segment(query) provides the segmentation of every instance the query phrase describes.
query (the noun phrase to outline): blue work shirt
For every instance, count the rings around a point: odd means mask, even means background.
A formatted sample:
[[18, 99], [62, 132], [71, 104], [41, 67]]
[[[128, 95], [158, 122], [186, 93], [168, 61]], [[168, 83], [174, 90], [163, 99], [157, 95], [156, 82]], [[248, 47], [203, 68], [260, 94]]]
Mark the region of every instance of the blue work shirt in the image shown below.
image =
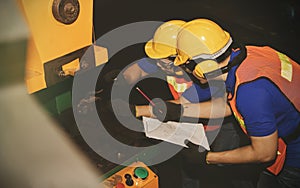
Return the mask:
[[[291, 103], [271, 81], [265, 78], [260, 78], [254, 81], [240, 85], [237, 93], [236, 100], [237, 108], [244, 119], [248, 135], [258, 137], [267, 136], [273, 133], [277, 130], [279, 137], [284, 137], [293, 132], [300, 122], [300, 114]], [[285, 165], [300, 168], [300, 136], [297, 139], [287, 144], [287, 153]], [[233, 93], [235, 85], [235, 74], [237, 67], [237, 65], [229, 71], [226, 83], [227, 91]]]

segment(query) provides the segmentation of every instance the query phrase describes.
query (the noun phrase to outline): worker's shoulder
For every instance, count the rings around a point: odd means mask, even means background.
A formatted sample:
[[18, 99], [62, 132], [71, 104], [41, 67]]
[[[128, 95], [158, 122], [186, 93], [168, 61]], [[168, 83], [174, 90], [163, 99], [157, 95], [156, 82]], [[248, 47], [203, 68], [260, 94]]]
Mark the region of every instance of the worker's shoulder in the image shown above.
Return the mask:
[[264, 95], [267, 96], [276, 96], [281, 94], [278, 88], [272, 81], [267, 78], [263, 77], [259, 78], [250, 82], [245, 83], [240, 86], [238, 91], [238, 95], [242, 95], [247, 97], [247, 98], [252, 96], [252, 97]]
[[276, 85], [269, 79], [265, 77], [262, 77], [258, 78], [252, 81], [248, 82], [245, 83], [240, 86], [240, 88], [247, 89], [247, 90], [258, 89], [268, 90], [272, 88], [276, 88]]

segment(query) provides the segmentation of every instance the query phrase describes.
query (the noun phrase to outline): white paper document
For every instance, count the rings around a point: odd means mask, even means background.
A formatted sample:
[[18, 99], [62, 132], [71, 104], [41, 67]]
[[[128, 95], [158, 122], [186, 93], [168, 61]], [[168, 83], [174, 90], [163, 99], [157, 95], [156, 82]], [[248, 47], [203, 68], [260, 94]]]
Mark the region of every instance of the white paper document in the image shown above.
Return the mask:
[[172, 143], [186, 147], [185, 140], [187, 140], [197, 145], [203, 146], [206, 150], [210, 150], [209, 144], [204, 130], [203, 124], [199, 123], [189, 123], [177, 122], [169, 121], [165, 123], [160, 121], [156, 119], [151, 118], [143, 117], [143, 123], [146, 136], [150, 138], [153, 138], [166, 141]]

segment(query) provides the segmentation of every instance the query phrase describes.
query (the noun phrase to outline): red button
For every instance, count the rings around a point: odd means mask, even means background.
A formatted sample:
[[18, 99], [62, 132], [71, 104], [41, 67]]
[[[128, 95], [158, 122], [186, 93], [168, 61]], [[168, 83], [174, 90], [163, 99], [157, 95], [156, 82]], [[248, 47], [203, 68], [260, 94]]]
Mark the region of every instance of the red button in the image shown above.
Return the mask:
[[122, 183], [117, 183], [116, 188], [125, 188], [125, 185]]

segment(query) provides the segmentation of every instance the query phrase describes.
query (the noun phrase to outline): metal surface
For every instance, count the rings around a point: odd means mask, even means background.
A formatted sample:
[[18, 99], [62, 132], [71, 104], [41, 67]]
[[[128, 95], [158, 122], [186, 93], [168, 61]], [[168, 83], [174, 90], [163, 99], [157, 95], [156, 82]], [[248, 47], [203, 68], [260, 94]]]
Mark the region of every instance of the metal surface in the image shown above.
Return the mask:
[[79, 0], [54, 0], [53, 2], [52, 9], [52, 13], [55, 19], [60, 22], [66, 24], [71, 24], [76, 21], [79, 15], [80, 9], [80, 5], [78, 1]]
[[[70, 58], [70, 54], [73, 54], [88, 46], [92, 45], [93, 12], [93, 0], [85, 0], [83, 4], [81, 0], [55, 0], [54, 4], [52, 0], [18, 0], [19, 4], [30, 30], [30, 34], [28, 42], [26, 65], [26, 74], [25, 78], [29, 94], [31, 93], [37, 92], [65, 79], [65, 77], [59, 77], [57, 71], [63, 70], [57, 65], [61, 66], [69, 63], [84, 54], [82, 52], [75, 57]], [[65, 24], [56, 20], [52, 13], [53, 6], [57, 8], [56, 16], [57, 14], [60, 20], [66, 19], [69, 24]], [[76, 10], [76, 1], [80, 7], [80, 12]], [[49, 66], [55, 68], [56, 70], [48, 69]], [[49, 65], [49, 62], [53, 62], [53, 65]], [[55, 75], [51, 74], [55, 71]], [[71, 25], [71, 22], [73, 18], [73, 22]], [[64, 14], [60, 11], [63, 10]]]
[[69, 76], [70, 75], [65, 75], [64, 70], [63, 72], [62, 66], [75, 60], [79, 61], [79, 58], [84, 54], [88, 47], [85, 47], [65, 55], [61, 57], [55, 59], [48, 62], [44, 63], [44, 71], [45, 79], [47, 86], [48, 87], [53, 85], [68, 78]]

